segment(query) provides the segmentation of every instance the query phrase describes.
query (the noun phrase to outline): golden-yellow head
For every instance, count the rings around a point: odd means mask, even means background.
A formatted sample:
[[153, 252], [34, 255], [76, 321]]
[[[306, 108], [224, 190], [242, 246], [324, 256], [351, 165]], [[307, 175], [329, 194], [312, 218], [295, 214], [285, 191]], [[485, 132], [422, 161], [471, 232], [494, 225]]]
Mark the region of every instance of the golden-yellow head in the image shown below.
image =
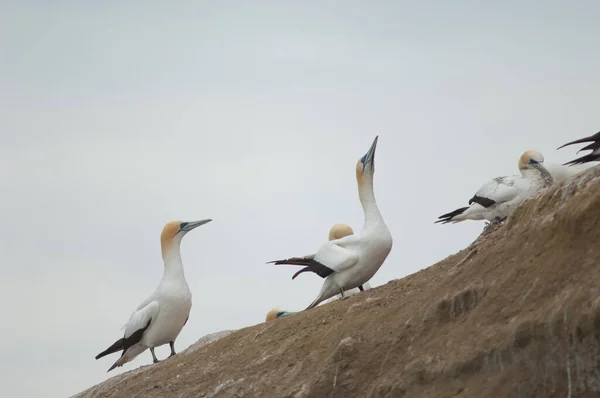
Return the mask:
[[170, 249], [174, 243], [178, 243], [185, 234], [193, 229], [197, 227], [205, 224], [211, 221], [211, 219], [206, 219], [198, 221], [190, 222], [174, 221], [170, 221], [165, 225], [161, 234], [161, 246], [164, 257], [166, 251]]
[[530, 150], [523, 153], [519, 160], [518, 166], [522, 173], [526, 171], [528, 172], [535, 169], [539, 172], [544, 180], [548, 185], [554, 182], [554, 179], [550, 172], [543, 166], [544, 159], [543, 155], [539, 152], [534, 150]]
[[278, 316], [276, 315], [282, 311], [279, 307], [278, 307], [271, 309], [267, 314], [265, 322], [266, 321], [270, 321], [275, 320]]
[[329, 236], [329, 241], [333, 240], [340, 239], [346, 236], [354, 234], [352, 229], [349, 225], [337, 223], [330, 229]]
[[538, 163], [543, 163], [544, 159], [543, 155], [539, 152], [534, 150], [530, 150], [523, 153], [520, 158], [518, 164], [519, 169], [530, 167], [530, 165]]
[[376, 136], [368, 152], [357, 162], [356, 167], [356, 176], [359, 187], [363, 182], [365, 177], [372, 177], [374, 173], [375, 168], [374, 163], [375, 153], [378, 140], [378, 136]]

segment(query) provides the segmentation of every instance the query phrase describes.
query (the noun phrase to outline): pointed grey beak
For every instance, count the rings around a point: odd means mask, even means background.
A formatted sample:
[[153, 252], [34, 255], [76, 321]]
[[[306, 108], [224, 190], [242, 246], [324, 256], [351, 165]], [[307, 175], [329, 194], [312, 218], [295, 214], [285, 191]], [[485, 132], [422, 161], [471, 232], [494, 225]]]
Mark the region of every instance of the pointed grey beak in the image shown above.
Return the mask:
[[549, 171], [540, 163], [539, 162], [531, 161], [530, 164], [535, 168], [545, 175], [551, 179], [553, 179], [553, 177]]
[[204, 219], [204, 220], [189, 222], [185, 222], [181, 223], [180, 228], [180, 230], [187, 232], [191, 231], [195, 228], [205, 224], [212, 221], [212, 219]]
[[369, 150], [361, 159], [361, 161], [363, 165], [363, 174], [364, 172], [366, 167], [370, 162], [374, 167], [374, 161], [376, 148], [378, 140], [378, 136], [376, 136]]

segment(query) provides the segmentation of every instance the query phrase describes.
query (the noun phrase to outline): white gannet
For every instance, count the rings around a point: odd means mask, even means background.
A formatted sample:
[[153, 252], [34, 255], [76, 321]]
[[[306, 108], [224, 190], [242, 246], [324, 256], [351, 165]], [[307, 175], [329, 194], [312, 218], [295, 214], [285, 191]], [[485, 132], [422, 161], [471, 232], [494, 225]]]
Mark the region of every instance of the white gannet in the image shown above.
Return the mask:
[[[337, 223], [330, 229], [329, 236], [329, 241], [339, 239], [349, 235], [353, 235], [353, 229], [349, 225], [341, 223]], [[370, 283], [366, 282], [362, 286], [344, 291], [344, 296], [349, 297], [362, 291], [371, 289]], [[338, 294], [333, 297], [325, 301], [326, 303], [334, 301], [338, 299], [342, 298], [341, 294]]]
[[519, 158], [518, 167], [522, 175], [516, 176], [497, 177], [482, 186], [469, 201], [470, 206], [461, 208], [449, 213], [442, 215], [436, 223], [454, 223], [466, 220], [484, 220], [493, 221], [505, 219], [518, 205], [541, 189], [550, 185], [555, 181], [543, 164], [544, 159], [541, 153], [534, 151], [527, 151]]
[[[349, 225], [345, 224], [338, 223], [333, 225], [329, 232], [329, 241], [336, 240], [344, 237], [353, 234], [353, 230]], [[266, 321], [270, 321], [280, 317], [290, 315], [296, 313], [283, 310], [279, 307], [277, 307], [272, 309], [268, 312], [266, 317]], [[344, 293], [346, 297], [350, 296], [357, 293], [361, 291], [359, 288], [355, 288], [345, 291]], [[334, 301], [340, 298], [342, 296], [338, 293], [337, 295], [325, 301], [326, 302]], [[371, 288], [370, 284], [367, 282], [363, 284], [364, 290], [368, 290]]]
[[393, 240], [377, 206], [373, 190], [374, 160], [378, 137], [376, 137], [368, 152], [356, 164], [356, 175], [360, 201], [364, 210], [365, 218], [364, 225], [360, 236], [350, 235], [323, 244], [317, 253], [305, 256], [273, 261], [268, 263], [299, 265], [305, 267], [293, 275], [292, 280], [301, 273], [309, 271], [315, 273], [325, 279], [321, 290], [317, 298], [305, 309], [311, 309], [323, 301], [339, 293], [344, 297], [344, 291], [356, 288], [363, 290], [363, 284], [370, 280], [379, 269], [391, 251]]
[[593, 135], [567, 143], [556, 149], [560, 149], [567, 146], [580, 143], [585, 143], [590, 142], [592, 143], [581, 149], [576, 153], [578, 153], [583, 150], [591, 150], [592, 152], [588, 154], [565, 163], [565, 165], [578, 165], [590, 162], [599, 161], [600, 159], [600, 132]]
[[195, 228], [213, 220], [209, 219], [192, 222], [186, 222], [172, 221], [166, 224], [161, 235], [161, 246], [164, 263], [164, 271], [163, 276], [155, 292], [142, 302], [131, 315], [126, 325], [124, 325], [124, 336], [94, 358], [97, 359], [122, 350], [121, 357], [107, 370], [109, 371], [132, 360], [148, 348], [150, 349], [154, 363], [158, 362], [154, 351], [155, 347], [169, 343], [171, 350], [170, 357], [176, 354], [174, 346], [175, 340], [188, 319], [192, 303], [192, 295], [185, 279], [180, 250], [180, 242], [185, 234]]

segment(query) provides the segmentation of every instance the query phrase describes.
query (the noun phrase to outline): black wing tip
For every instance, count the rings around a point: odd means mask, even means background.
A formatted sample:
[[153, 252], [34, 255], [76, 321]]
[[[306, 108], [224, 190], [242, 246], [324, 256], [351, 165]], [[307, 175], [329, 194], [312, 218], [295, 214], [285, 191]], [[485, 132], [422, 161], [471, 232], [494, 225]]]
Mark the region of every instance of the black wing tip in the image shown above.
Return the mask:
[[469, 208], [468, 205], [467, 207], [463, 207], [442, 215], [438, 217], [438, 221], [435, 221], [435, 223], [441, 223], [445, 224], [446, 223], [450, 223], [452, 220], [452, 218], [463, 213]]
[[586, 163], [600, 160], [600, 154], [588, 154], [565, 163], [562, 165], [571, 166], [578, 165]]
[[117, 363], [113, 364], [107, 371], [107, 373], [111, 371], [117, 367], [118, 367]]
[[600, 131], [590, 136], [569, 142], [557, 148], [557, 150], [565, 147], [571, 145], [580, 143], [589, 142], [600, 140]]

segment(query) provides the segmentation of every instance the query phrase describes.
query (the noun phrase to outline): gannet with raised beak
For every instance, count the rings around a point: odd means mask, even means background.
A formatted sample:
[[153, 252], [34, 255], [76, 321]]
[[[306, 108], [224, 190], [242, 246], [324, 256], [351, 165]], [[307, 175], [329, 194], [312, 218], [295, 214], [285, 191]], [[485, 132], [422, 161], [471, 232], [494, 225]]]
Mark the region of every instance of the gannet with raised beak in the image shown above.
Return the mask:
[[180, 250], [181, 240], [185, 234], [195, 228], [205, 224], [213, 220], [207, 219], [193, 222], [186, 222], [172, 221], [166, 224], [161, 235], [161, 246], [164, 263], [164, 274], [154, 293], [141, 303], [131, 315], [127, 323], [124, 327], [124, 336], [94, 358], [97, 359], [122, 350], [121, 357], [107, 370], [109, 371], [132, 360], [148, 348], [150, 349], [154, 363], [159, 362], [153, 348], [169, 343], [171, 350], [170, 358], [176, 354], [174, 344], [177, 337], [188, 319], [192, 304], [192, 295], [185, 279]]
[[350, 235], [323, 244], [317, 253], [305, 256], [273, 261], [269, 263], [299, 265], [305, 267], [293, 275], [292, 280], [302, 272], [313, 272], [325, 279], [321, 290], [317, 298], [305, 309], [311, 309], [323, 301], [339, 293], [344, 297], [344, 291], [356, 288], [363, 290], [363, 284], [370, 280], [379, 269], [391, 251], [393, 241], [390, 232], [383, 219], [376, 203], [373, 189], [374, 161], [378, 137], [376, 137], [368, 152], [356, 163], [356, 176], [360, 200], [365, 214], [365, 221], [360, 236]]
[[552, 176], [543, 165], [544, 159], [541, 153], [534, 151], [527, 151], [519, 158], [518, 167], [522, 176], [514, 176], [498, 177], [484, 184], [469, 201], [470, 206], [461, 208], [449, 213], [442, 215], [436, 223], [460, 222], [466, 220], [484, 220], [493, 221], [505, 219], [518, 205], [541, 189], [552, 184], [554, 180]]
[[578, 165], [590, 162], [600, 161], [600, 132], [593, 135], [567, 143], [556, 149], [558, 149], [575, 144], [591, 142], [592, 143], [580, 149], [577, 153], [583, 150], [591, 150], [592, 152], [588, 154], [565, 163], [565, 165]]

